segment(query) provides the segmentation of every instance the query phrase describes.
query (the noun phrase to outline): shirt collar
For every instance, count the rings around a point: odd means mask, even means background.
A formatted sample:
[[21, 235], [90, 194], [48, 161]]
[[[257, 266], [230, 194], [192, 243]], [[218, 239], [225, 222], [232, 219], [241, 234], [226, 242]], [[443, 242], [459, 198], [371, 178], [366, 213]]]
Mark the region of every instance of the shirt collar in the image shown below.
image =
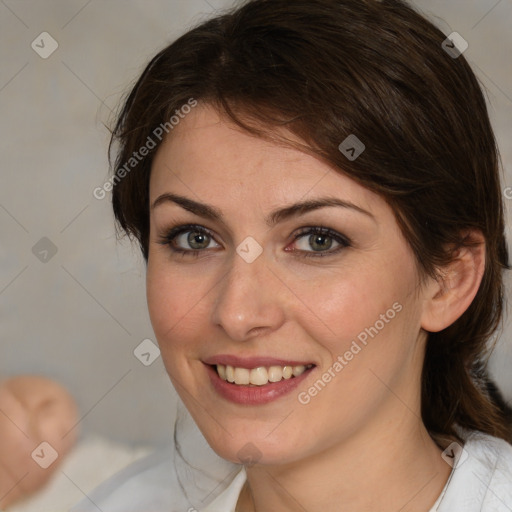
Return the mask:
[[237, 502], [243, 486], [247, 478], [245, 468], [242, 467], [239, 473], [234, 478], [228, 487], [220, 494], [205, 508], [201, 509], [201, 512], [235, 512]]

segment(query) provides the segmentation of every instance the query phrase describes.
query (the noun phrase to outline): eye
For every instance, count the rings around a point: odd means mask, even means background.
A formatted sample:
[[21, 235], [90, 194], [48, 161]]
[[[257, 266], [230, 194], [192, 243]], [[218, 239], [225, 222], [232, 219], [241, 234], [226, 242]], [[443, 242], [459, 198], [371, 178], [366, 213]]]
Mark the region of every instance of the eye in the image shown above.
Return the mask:
[[219, 244], [216, 243], [211, 233], [203, 227], [198, 225], [185, 225], [175, 227], [171, 229], [161, 237], [158, 242], [162, 245], [167, 245], [173, 252], [195, 256], [199, 256], [199, 253], [205, 249], [212, 248], [211, 243], [216, 244], [212, 247], [219, 247]]
[[[331, 255], [337, 253], [343, 249], [350, 246], [350, 240], [343, 235], [329, 228], [318, 226], [303, 228], [300, 232], [295, 235], [294, 240], [299, 242], [296, 245], [301, 256], [306, 257], [321, 257]], [[334, 244], [334, 250], [332, 248]]]
[[[315, 226], [302, 228], [294, 237], [297, 248], [290, 251], [296, 253], [301, 257], [322, 257], [332, 255], [351, 245], [350, 240], [343, 235], [327, 227]], [[207, 249], [211, 249], [215, 247], [220, 247], [209, 230], [199, 225], [184, 225], [174, 227], [161, 236], [158, 243], [169, 247], [172, 252], [186, 256], [198, 257], [202, 251], [203, 252]]]

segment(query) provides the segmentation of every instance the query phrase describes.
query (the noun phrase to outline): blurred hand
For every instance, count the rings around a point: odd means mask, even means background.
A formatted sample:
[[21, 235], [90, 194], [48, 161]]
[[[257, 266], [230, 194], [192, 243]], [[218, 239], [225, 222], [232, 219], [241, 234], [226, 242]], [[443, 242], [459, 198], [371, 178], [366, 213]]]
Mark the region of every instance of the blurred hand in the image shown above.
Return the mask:
[[[76, 441], [77, 429], [73, 428], [78, 421], [78, 410], [73, 398], [61, 385], [47, 378], [35, 376], [18, 376], [0, 382], [0, 508], [4, 508], [21, 499], [29, 496], [42, 487], [49, 479]], [[38, 448], [43, 441], [50, 444], [52, 449]], [[35, 449], [34, 458], [31, 456]]]

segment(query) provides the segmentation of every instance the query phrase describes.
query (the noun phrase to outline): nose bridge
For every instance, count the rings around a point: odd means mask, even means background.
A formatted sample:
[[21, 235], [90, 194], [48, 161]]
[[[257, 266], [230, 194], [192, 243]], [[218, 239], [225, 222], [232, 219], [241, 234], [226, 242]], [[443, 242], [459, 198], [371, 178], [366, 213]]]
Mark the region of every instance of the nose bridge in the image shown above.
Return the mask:
[[[233, 257], [229, 269], [217, 290], [217, 295], [213, 311], [213, 322], [224, 329], [231, 339], [242, 341], [248, 338], [251, 331], [270, 330], [277, 328], [282, 321], [284, 316], [279, 301], [279, 295], [274, 289], [275, 283], [270, 277], [270, 272], [266, 267], [266, 263], [263, 253], [250, 263], [237, 253]], [[242, 243], [239, 250], [244, 248]]]

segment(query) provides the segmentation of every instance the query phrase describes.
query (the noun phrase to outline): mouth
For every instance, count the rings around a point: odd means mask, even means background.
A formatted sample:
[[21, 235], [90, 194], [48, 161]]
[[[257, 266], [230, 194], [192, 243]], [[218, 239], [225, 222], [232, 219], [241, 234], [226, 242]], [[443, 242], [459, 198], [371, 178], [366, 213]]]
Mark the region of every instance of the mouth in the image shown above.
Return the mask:
[[203, 362], [209, 376], [214, 391], [223, 398], [233, 403], [247, 405], [263, 405], [290, 393], [300, 385], [316, 368], [316, 364], [297, 361], [288, 361], [269, 358], [239, 358], [231, 356], [219, 356]]

